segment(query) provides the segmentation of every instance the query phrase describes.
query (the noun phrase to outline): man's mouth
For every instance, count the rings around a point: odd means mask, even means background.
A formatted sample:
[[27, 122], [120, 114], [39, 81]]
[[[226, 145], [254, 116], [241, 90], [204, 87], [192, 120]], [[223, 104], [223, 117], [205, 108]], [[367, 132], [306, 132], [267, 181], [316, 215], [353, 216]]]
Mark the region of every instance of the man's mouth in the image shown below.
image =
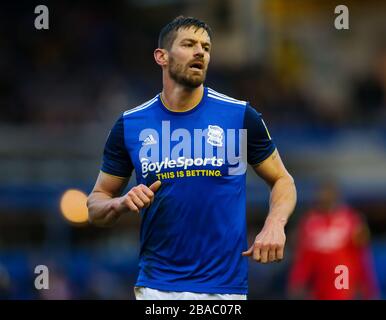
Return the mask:
[[204, 64], [203, 62], [195, 61], [197, 62], [192, 62], [194, 63], [190, 64], [189, 68], [193, 70], [203, 70], [204, 68]]

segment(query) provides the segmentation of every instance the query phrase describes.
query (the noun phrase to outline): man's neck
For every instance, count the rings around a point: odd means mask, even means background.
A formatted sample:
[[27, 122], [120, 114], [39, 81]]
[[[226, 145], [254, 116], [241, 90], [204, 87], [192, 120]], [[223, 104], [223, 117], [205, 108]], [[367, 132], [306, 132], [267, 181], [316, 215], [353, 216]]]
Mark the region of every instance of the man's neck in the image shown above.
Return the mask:
[[162, 100], [164, 104], [169, 110], [177, 112], [182, 112], [190, 110], [197, 106], [201, 100], [203, 96], [204, 89], [203, 84], [196, 88], [187, 88], [182, 86], [178, 86], [164, 86], [161, 96]]

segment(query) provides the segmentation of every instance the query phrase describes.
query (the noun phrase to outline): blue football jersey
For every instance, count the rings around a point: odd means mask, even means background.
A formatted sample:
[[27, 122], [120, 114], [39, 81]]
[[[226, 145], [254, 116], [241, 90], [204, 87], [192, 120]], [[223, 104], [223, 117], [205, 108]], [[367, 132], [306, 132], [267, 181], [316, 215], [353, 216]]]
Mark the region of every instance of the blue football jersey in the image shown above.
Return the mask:
[[273, 153], [275, 146], [260, 114], [245, 101], [238, 100], [204, 87], [203, 96], [198, 105], [186, 112], [173, 112], [166, 107], [159, 94], [152, 99], [123, 113], [118, 119], [110, 133], [105, 146], [101, 171], [112, 175], [128, 178], [135, 169], [137, 184], [151, 185], [155, 180], [161, 180], [161, 186], [155, 195], [154, 201], [149, 208], [141, 210], [139, 273], [136, 285], [167, 291], [187, 291], [201, 293], [213, 293], [248, 294], [248, 258], [241, 255], [247, 248], [246, 225], [246, 166], [260, 163]]

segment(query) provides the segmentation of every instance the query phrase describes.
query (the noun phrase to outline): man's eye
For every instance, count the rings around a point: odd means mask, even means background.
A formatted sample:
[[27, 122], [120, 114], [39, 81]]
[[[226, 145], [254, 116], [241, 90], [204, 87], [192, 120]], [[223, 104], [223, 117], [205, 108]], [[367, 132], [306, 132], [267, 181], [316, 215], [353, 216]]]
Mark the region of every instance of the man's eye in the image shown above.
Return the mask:
[[204, 50], [208, 52], [210, 51], [209, 47], [205, 47]]

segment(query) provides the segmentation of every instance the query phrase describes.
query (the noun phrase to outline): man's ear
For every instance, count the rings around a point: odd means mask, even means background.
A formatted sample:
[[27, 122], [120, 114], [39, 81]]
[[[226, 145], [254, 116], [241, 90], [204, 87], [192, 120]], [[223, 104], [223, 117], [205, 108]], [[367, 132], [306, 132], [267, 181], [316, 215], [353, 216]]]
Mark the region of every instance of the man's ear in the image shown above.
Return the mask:
[[167, 50], [159, 48], [156, 48], [154, 52], [154, 58], [157, 64], [161, 66], [161, 67], [167, 65], [168, 61], [168, 54]]

